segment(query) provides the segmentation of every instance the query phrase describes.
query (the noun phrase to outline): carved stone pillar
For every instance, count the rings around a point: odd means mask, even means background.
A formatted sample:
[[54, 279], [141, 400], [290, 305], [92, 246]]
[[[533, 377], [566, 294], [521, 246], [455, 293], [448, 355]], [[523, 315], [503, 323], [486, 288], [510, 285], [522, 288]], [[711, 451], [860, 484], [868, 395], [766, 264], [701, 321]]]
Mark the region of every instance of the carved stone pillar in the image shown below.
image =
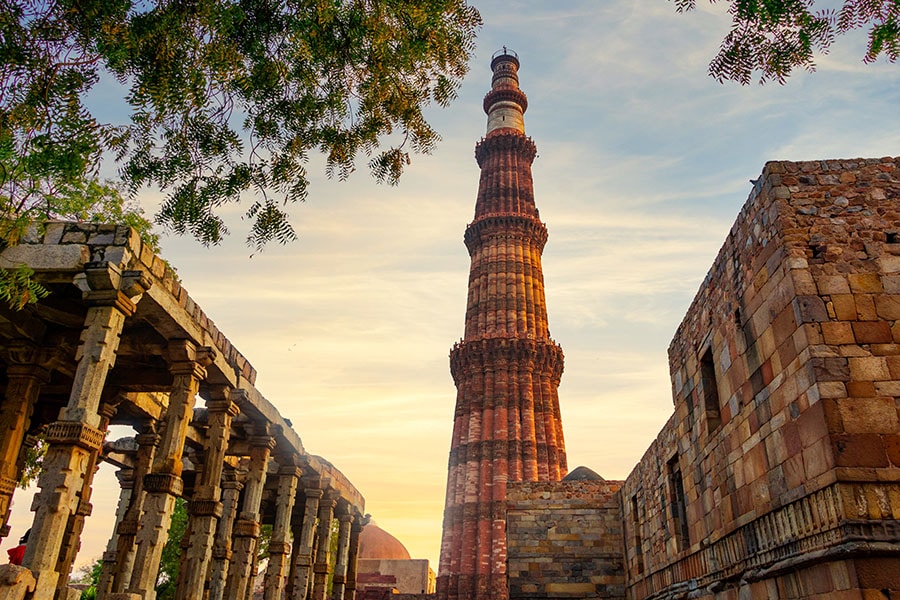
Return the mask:
[[25, 437], [29, 427], [34, 405], [38, 398], [41, 385], [49, 380], [50, 373], [47, 353], [31, 344], [25, 343], [13, 344], [8, 352], [10, 364], [7, 368], [7, 383], [5, 397], [0, 405], [0, 540], [9, 534], [8, 522], [11, 502], [20, 474], [20, 455]]
[[291, 597], [297, 600], [306, 600], [311, 578], [312, 556], [319, 503], [323, 496], [323, 490], [316, 488], [308, 488], [304, 490], [305, 496], [305, 504], [303, 521], [301, 530], [297, 540], [295, 540], [296, 552], [293, 558], [293, 570], [292, 593]]
[[108, 370], [114, 365], [121, 331], [126, 317], [134, 313], [136, 299], [150, 286], [138, 271], [122, 273], [112, 264], [96, 265], [92, 263], [75, 281], [83, 291], [84, 302], [89, 305], [76, 357], [78, 364], [68, 404], [60, 413], [60, 419], [48, 427], [46, 437], [48, 448], [38, 486], [42, 491], [35, 496], [33, 507], [35, 516], [23, 563], [37, 579], [33, 600], [51, 600], [62, 574], [56, 570], [68, 520], [79, 508], [81, 492], [92, 482], [93, 468], [91, 457], [101, 446], [104, 438], [98, 410]]
[[[91, 452], [89, 470], [91, 478], [86, 478], [81, 494], [77, 510], [69, 517], [57, 565], [57, 570], [62, 576], [58, 583], [56, 596], [57, 600], [65, 600], [68, 595], [68, 578], [70, 574], [78, 551], [80, 547], [80, 540], [84, 527], [85, 519], [92, 514], [91, 495], [91, 486], [90, 481], [93, 475], [97, 471], [100, 452], [99, 448]], [[100, 430], [105, 433], [113, 416], [115, 415], [117, 403], [105, 403], [100, 406], [99, 413], [101, 417]]]
[[209, 600], [223, 600], [229, 565], [232, 558], [231, 544], [234, 524], [240, 492], [243, 487], [242, 483], [238, 482], [234, 471], [229, 471], [224, 474], [224, 481], [222, 485], [222, 499], [223, 513], [218, 525], [215, 544], [212, 554], [212, 564], [209, 589]]
[[193, 497], [188, 507], [190, 536], [182, 566], [183, 574], [176, 593], [176, 600], [190, 600], [202, 598], [214, 544], [217, 525], [223, 513], [223, 506], [220, 499], [225, 454], [229, 440], [232, 420], [239, 412], [239, 407], [228, 395], [228, 390], [222, 388], [211, 391], [213, 398], [206, 403], [208, 412], [208, 426], [205, 447], [205, 464]]
[[302, 528], [302, 517], [299, 519], [295, 519], [291, 526], [292, 538], [292, 543], [289, 564], [285, 584], [285, 598], [293, 598], [294, 582], [296, 575], [296, 558], [299, 548], [299, 540]]
[[359, 518], [355, 518], [351, 527], [349, 545], [344, 600], [355, 600], [357, 587], [358, 560], [359, 542], [359, 537], [362, 530], [362, 524]]
[[105, 551], [102, 556], [102, 563], [100, 577], [97, 587], [98, 598], [104, 596], [111, 591], [114, 577], [119, 533], [119, 529], [127, 514], [132, 501], [135, 484], [135, 468], [121, 468], [115, 473], [120, 486], [120, 494], [116, 512], [116, 518], [113, 533], [109, 540]]
[[[160, 442], [160, 436], [156, 433], [155, 420], [150, 420], [147, 424], [142, 433], [136, 436], [138, 447], [135, 464], [134, 488], [131, 496], [131, 500], [124, 518], [116, 527], [117, 539], [110, 592], [117, 593], [124, 593], [129, 584], [133, 568], [135, 553], [135, 543], [139, 520], [142, 513], [145, 494], [144, 479], [150, 471], [155, 455], [156, 449]], [[102, 587], [98, 592], [98, 600], [104, 600], [104, 591]]]
[[200, 381], [206, 377], [205, 366], [209, 365], [214, 355], [213, 349], [206, 347], [196, 347], [191, 341], [183, 340], [169, 344], [170, 370], [174, 377], [165, 419], [166, 424], [159, 447], [154, 458], [152, 470], [144, 479], [145, 495], [140, 529], [136, 535], [137, 548], [128, 592], [138, 595], [145, 600], [155, 600], [155, 586], [162, 551], [166, 541], [176, 498], [182, 494], [183, 484], [181, 477], [184, 442]]
[[[174, 584], [174, 594], [184, 586], [183, 582], [188, 576], [187, 561], [188, 563], [188, 551], [191, 545], [192, 531], [194, 523], [191, 512], [191, 501], [186, 502], [185, 510], [186, 514], [185, 530], [179, 545], [179, 562], [177, 575]], [[190, 457], [190, 461], [193, 466], [195, 480], [198, 484], [203, 481], [203, 475], [206, 464], [206, 456], [204, 450], [200, 449], [191, 449]]]
[[336, 501], [335, 495], [331, 492], [323, 497], [319, 504], [318, 519], [318, 539], [314, 569], [314, 580], [312, 594], [312, 600], [325, 600], [327, 588], [327, 579], [330, 569], [330, 550], [332, 531], [332, 523]]
[[290, 528], [290, 521], [299, 480], [302, 474], [301, 469], [291, 463], [288, 459], [279, 470], [279, 478], [278, 495], [276, 499], [276, 512], [272, 535], [269, 545], [269, 563], [266, 571], [265, 586], [265, 600], [281, 600], [285, 587], [286, 573], [291, 546], [289, 542]]
[[253, 570], [260, 532], [259, 513], [270, 453], [275, 445], [275, 440], [268, 436], [258, 436], [251, 439], [251, 451], [249, 472], [245, 486], [243, 505], [239, 518], [234, 527], [234, 546], [232, 559], [229, 569], [225, 597], [229, 600], [244, 600], [250, 590]]
[[353, 515], [348, 512], [349, 508], [344, 508], [342, 513], [339, 517], [340, 525], [338, 535], [337, 553], [334, 570], [332, 596], [333, 600], [344, 600], [345, 588], [348, 566], [351, 527], [353, 520]]

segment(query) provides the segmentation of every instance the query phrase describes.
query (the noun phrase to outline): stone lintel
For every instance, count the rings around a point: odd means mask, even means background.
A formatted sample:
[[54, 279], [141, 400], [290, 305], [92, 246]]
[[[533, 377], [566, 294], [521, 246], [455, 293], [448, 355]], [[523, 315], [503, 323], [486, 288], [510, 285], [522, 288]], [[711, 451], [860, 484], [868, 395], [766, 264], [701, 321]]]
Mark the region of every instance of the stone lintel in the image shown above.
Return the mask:
[[65, 270], [70, 271], [80, 271], [90, 259], [90, 251], [86, 245], [74, 244], [52, 246], [25, 244], [18, 244], [4, 249], [0, 255], [0, 268], [12, 269], [24, 263], [36, 272]]

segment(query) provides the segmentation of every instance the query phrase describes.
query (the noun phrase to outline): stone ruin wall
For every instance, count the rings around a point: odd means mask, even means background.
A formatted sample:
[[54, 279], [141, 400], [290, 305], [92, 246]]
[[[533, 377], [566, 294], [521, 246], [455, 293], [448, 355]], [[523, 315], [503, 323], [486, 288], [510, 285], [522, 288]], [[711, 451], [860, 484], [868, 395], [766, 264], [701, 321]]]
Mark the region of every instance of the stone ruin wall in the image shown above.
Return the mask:
[[667, 597], [688, 593], [693, 597], [716, 597], [853, 598], [900, 590], [900, 425], [898, 419], [900, 376], [900, 158], [768, 163], [668, 349], [675, 412], [621, 488], [629, 598]]
[[617, 599], [625, 597], [625, 575], [622, 558], [622, 515], [617, 493], [623, 481], [560, 481], [556, 482], [509, 482], [508, 487], [507, 537], [509, 599], [567, 598], [580, 597], [588, 598]]

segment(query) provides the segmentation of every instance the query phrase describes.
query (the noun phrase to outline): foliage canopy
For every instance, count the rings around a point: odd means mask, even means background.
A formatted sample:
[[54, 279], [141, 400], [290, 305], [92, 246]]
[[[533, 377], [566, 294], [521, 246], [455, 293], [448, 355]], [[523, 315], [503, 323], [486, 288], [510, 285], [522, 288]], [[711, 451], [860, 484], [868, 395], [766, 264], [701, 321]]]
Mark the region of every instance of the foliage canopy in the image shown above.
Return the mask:
[[[835, 38], [852, 30], [863, 29], [868, 30], [868, 48], [863, 60], [868, 63], [882, 56], [895, 63], [900, 53], [900, 2], [896, 0], [843, 0], [838, 8], [833, 8], [836, 3], [825, 0], [726, 0], [732, 20], [732, 26], [722, 43], [720, 50], [709, 66], [710, 75], [720, 81], [732, 80], [748, 85], [756, 72], [761, 83], [773, 80], [783, 84], [794, 68], [815, 69], [814, 53], [827, 53]], [[696, 0], [674, 0], [679, 12], [691, 10], [696, 7]]]
[[[252, 223], [247, 243], [258, 249], [273, 239], [283, 243], [295, 238], [285, 206], [307, 197], [306, 162], [311, 151], [325, 153], [328, 176], [348, 177], [358, 156], [365, 155], [377, 180], [396, 183], [412, 152], [430, 152], [439, 137], [423, 116], [423, 109], [433, 103], [444, 106], [452, 99], [467, 69], [481, 15], [464, 0], [193, 0], [174, 2], [147, 0], [0, 0], [0, 199], [7, 220], [30, 209], [54, 216], [58, 199], [86, 186], [96, 175], [102, 157], [111, 151], [120, 162], [120, 175], [131, 192], [150, 184], [167, 194], [156, 220], [180, 233], [189, 232], [205, 244], [217, 243], [228, 232], [220, 213], [224, 204], [238, 202], [243, 192], [254, 192], [245, 216]], [[105, 74], [114, 77], [124, 91], [122, 123], [113, 124], [113, 114], [94, 115], [84, 99]]]

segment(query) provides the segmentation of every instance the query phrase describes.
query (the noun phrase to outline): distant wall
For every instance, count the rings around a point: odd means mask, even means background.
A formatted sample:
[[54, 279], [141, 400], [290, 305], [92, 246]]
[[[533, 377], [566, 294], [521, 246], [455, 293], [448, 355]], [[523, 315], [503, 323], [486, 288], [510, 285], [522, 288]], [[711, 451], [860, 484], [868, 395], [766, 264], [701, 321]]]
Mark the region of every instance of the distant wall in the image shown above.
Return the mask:
[[563, 481], [559, 482], [509, 482], [507, 493], [508, 510], [507, 517], [509, 600], [529, 598], [624, 598], [625, 584], [622, 539], [622, 516], [617, 493], [623, 482], [599, 481]]
[[392, 586], [396, 588], [400, 594], [407, 594], [434, 593], [434, 573], [430, 568], [428, 559], [406, 559], [402, 560], [388, 559], [359, 559], [357, 570], [358, 574], [378, 574], [393, 579]]

